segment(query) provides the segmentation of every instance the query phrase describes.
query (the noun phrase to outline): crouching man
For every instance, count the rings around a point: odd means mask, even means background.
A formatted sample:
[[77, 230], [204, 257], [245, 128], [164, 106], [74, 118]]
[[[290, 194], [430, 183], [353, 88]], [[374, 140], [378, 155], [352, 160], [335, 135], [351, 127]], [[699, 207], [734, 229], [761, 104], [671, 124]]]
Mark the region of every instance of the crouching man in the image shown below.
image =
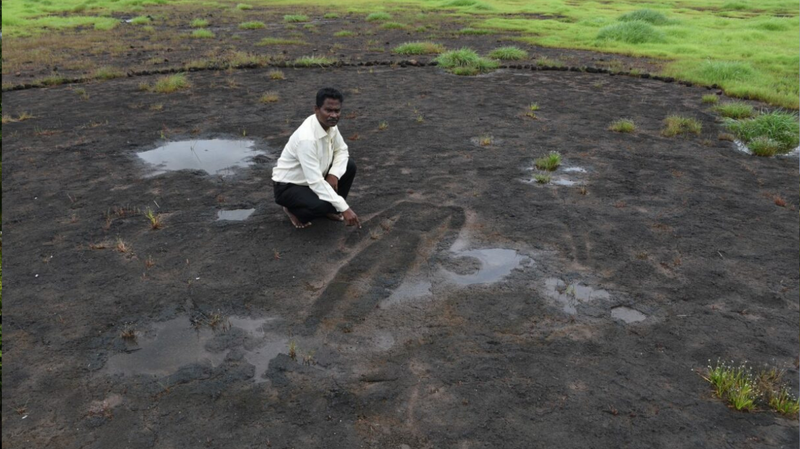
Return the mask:
[[346, 201], [356, 173], [355, 163], [349, 158], [348, 148], [337, 127], [341, 114], [343, 99], [342, 93], [332, 88], [323, 88], [317, 92], [314, 114], [308, 117], [291, 136], [273, 170], [274, 195], [276, 203], [282, 206], [294, 226], [299, 229], [309, 227], [313, 219], [323, 217], [336, 221], [343, 221], [349, 226], [361, 226], [359, 218]]

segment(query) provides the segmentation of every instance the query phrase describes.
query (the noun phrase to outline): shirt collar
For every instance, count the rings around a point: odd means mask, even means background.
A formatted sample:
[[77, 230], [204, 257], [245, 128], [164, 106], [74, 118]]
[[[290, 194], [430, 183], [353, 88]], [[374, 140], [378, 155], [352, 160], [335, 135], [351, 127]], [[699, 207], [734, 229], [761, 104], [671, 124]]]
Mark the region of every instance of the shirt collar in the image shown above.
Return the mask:
[[335, 128], [336, 127], [331, 127], [327, 132], [319, 122], [315, 114], [310, 117], [313, 123], [313, 126], [312, 124], [315, 139], [319, 139], [330, 135]]

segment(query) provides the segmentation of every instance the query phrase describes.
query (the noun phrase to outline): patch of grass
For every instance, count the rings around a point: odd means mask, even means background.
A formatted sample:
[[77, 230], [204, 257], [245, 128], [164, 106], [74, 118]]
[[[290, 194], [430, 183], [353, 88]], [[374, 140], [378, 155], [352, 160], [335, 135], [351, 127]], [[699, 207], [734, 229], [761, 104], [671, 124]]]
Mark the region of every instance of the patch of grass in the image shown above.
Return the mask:
[[788, 387], [782, 387], [778, 393], [771, 394], [769, 397], [769, 406], [774, 410], [784, 415], [791, 417], [797, 416], [800, 411], [800, 403], [797, 398], [792, 395]]
[[119, 70], [111, 67], [102, 67], [95, 70], [92, 77], [96, 79], [108, 80], [118, 78], [125, 76], [125, 74]]
[[494, 140], [493, 141], [493, 136], [489, 135], [482, 135], [484, 136], [480, 136], [478, 140], [480, 145], [483, 146], [490, 146], [493, 144]]
[[536, 183], [543, 184], [547, 184], [551, 182], [551, 176], [548, 174], [535, 174], [533, 178]]
[[151, 229], [155, 230], [162, 229], [163, 225], [161, 218], [159, 214], [154, 213], [152, 209], [147, 209], [145, 216], [150, 223]]
[[259, 102], [265, 104], [279, 102], [280, 98], [277, 92], [272, 91], [264, 93], [259, 99]]
[[190, 27], [195, 28], [204, 28], [209, 26], [209, 21], [205, 19], [195, 19], [190, 23]]
[[272, 80], [283, 80], [286, 78], [285, 77], [284, 73], [280, 70], [270, 70], [267, 74], [268, 78]]
[[536, 159], [534, 162], [535, 167], [540, 170], [553, 171], [557, 169], [561, 164], [561, 157], [560, 153], [553, 151], [547, 155]]
[[543, 57], [538, 58], [536, 62], [537, 66], [542, 67], [562, 67], [565, 65], [562, 61], [543, 56]]
[[335, 37], [351, 37], [355, 35], [355, 33], [351, 31], [346, 30], [342, 30], [335, 33], [334, 34]]
[[751, 119], [741, 120], [727, 120], [725, 124], [729, 131], [742, 141], [749, 146], [752, 141], [759, 137], [766, 137], [771, 139], [779, 144], [778, 153], [786, 153], [798, 146], [799, 140], [800, 126], [797, 113], [789, 113], [779, 110], [759, 115]]
[[244, 22], [240, 24], [239, 24], [238, 28], [248, 30], [265, 28], [266, 26], [263, 22], [259, 21], [247, 21], [249, 22]]
[[148, 16], [138, 16], [132, 19], [131, 19], [130, 23], [136, 25], [143, 25], [148, 24], [152, 21], [151, 20]]
[[117, 251], [121, 253], [126, 253], [130, 251], [130, 245], [125, 242], [122, 238], [118, 237], [117, 237], [115, 245], [116, 252]]
[[137, 333], [134, 328], [130, 327], [131, 326], [127, 326], [121, 331], [120, 335], [120, 338], [127, 341], [135, 342], [137, 339]]
[[755, 376], [750, 368], [745, 363], [738, 366], [730, 365], [718, 360], [715, 366], [708, 365], [705, 373], [702, 377], [712, 385], [718, 397], [727, 401], [730, 407], [739, 411], [752, 411], [759, 405], [765, 405], [779, 413], [794, 418], [800, 410], [800, 403], [790, 392], [783, 379], [784, 371], [773, 368], [764, 368]]
[[614, 41], [623, 42], [631, 44], [656, 43], [660, 43], [666, 40], [663, 32], [655, 28], [647, 22], [639, 21], [632, 21], [628, 22], [624, 22], [604, 27], [599, 30], [596, 39], [600, 41]]
[[386, 21], [391, 20], [392, 18], [391, 14], [383, 12], [375, 12], [370, 14], [364, 19], [369, 22]]
[[718, 61], [706, 60], [696, 65], [696, 67], [688, 72], [690, 80], [701, 83], [710, 85], [715, 84], [722, 84], [733, 81], [745, 81], [754, 77], [756, 73], [752, 66], [748, 63], [732, 61]]
[[731, 102], [723, 103], [713, 108], [715, 112], [719, 113], [722, 116], [727, 118], [738, 119], [749, 118], [754, 115], [754, 110], [752, 106], [746, 103], [737, 101]]
[[469, 8], [481, 11], [490, 11], [495, 9], [492, 5], [476, 0], [452, 0], [441, 5], [444, 8]]
[[536, 113], [540, 108], [538, 104], [539, 103], [530, 103], [528, 107], [526, 112], [525, 115], [526, 116], [533, 119], [537, 119], [538, 118], [536, 114]]
[[54, 75], [43, 78], [39, 80], [39, 84], [43, 86], [55, 86], [67, 83], [68, 79], [62, 76]]
[[486, 35], [491, 34], [494, 32], [493, 31], [486, 29], [479, 29], [468, 27], [459, 30], [459, 34], [468, 35]]
[[655, 25], [664, 25], [670, 22], [665, 15], [660, 12], [648, 9], [641, 9], [623, 15], [618, 18], [618, 20], [623, 22], [638, 21], [646, 22]]
[[338, 13], [326, 13], [323, 17], [323, 18], [328, 19], [337, 19], [340, 17]]
[[212, 32], [208, 30], [202, 29], [197, 29], [199, 30], [194, 30], [191, 34], [192, 39], [193, 38], [206, 39], [215, 38], [215, 34]]
[[303, 56], [298, 58], [294, 60], [294, 65], [299, 66], [307, 67], [314, 66], [321, 66], [333, 64], [334, 61], [328, 58], [315, 56]]
[[702, 100], [701, 100], [703, 104], [716, 104], [719, 102], [719, 98], [717, 95], [713, 94], [702, 95]]
[[159, 93], [170, 93], [190, 88], [191, 84], [183, 73], [171, 75], [162, 77], [157, 80], [153, 86], [152, 90]]
[[252, 5], [248, 4], [240, 3], [238, 4], [237, 4], [235, 8], [242, 11], [247, 10], [251, 10], [253, 9]]
[[750, 141], [747, 145], [754, 155], [764, 157], [771, 157], [777, 154], [780, 148], [780, 143], [766, 136], [758, 136]]
[[381, 121], [378, 126], [378, 129], [381, 131], [388, 129], [388, 122], [386, 121]]
[[615, 121], [609, 126], [609, 130], [622, 133], [632, 133], [635, 129], [635, 124], [632, 120], [628, 119], [620, 119]]
[[292, 360], [296, 360], [297, 356], [297, 346], [295, 341], [291, 340], [289, 343], [288, 350], [288, 355]]
[[279, 38], [267, 37], [260, 40], [256, 45], [260, 46], [277, 45], [305, 45], [308, 44], [304, 41], [296, 39], [289, 39]]
[[382, 29], [405, 29], [406, 25], [402, 23], [396, 22], [385, 22], [379, 27]]
[[517, 47], [513, 46], [506, 46], [497, 48], [489, 53], [489, 57], [496, 59], [503, 60], [520, 60], [525, 59], [529, 56], [527, 52]]
[[443, 45], [428, 41], [423, 42], [410, 42], [404, 43], [394, 48], [392, 51], [397, 54], [406, 55], [441, 54], [445, 49]]
[[292, 14], [288, 15], [284, 15], [283, 20], [288, 23], [296, 23], [307, 22], [309, 21], [309, 17], [307, 15], [299, 14]]
[[435, 59], [441, 67], [456, 75], [469, 76], [489, 72], [497, 68], [500, 65], [495, 61], [485, 58], [480, 57], [475, 51], [468, 48], [460, 48], [462, 49], [445, 52]]
[[670, 115], [664, 121], [666, 127], [661, 132], [662, 136], [671, 137], [681, 134], [686, 134], [691, 133], [699, 135], [702, 129], [702, 124], [697, 120], [695, 118], [676, 115]]

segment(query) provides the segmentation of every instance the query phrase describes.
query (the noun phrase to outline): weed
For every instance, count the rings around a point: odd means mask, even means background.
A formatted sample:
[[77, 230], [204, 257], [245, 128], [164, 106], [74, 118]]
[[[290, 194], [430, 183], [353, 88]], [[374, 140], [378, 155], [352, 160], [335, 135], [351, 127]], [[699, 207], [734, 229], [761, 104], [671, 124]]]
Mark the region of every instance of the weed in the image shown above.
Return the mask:
[[497, 68], [499, 64], [495, 61], [481, 57], [474, 51], [468, 48], [460, 48], [462, 49], [445, 52], [435, 59], [440, 66], [457, 75], [472, 75], [489, 72]]
[[618, 20], [623, 22], [638, 21], [646, 22], [655, 25], [664, 25], [670, 22], [668, 18], [661, 13], [650, 9], [642, 9], [625, 14], [619, 17]]
[[108, 80], [118, 78], [125, 76], [122, 72], [116, 69], [109, 67], [103, 67], [96, 69], [92, 77], [96, 79]]
[[144, 262], [145, 268], [148, 269], [149, 269], [155, 266], [156, 265], [155, 260], [151, 257], [153, 256], [148, 255], [148, 256]]
[[118, 237], [116, 241], [115, 248], [118, 252], [122, 253], [126, 253], [130, 250], [130, 246], [122, 239]]
[[292, 339], [289, 343], [288, 352], [289, 357], [293, 360], [296, 360], [297, 356], [297, 346], [295, 341]]
[[381, 121], [378, 126], [378, 129], [381, 131], [388, 129], [388, 122], [384, 121]]
[[164, 106], [162, 103], [157, 103], [152, 105], [148, 108], [152, 111], [159, 111], [163, 110]]
[[171, 93], [176, 91], [190, 88], [191, 84], [183, 73], [176, 74], [159, 78], [155, 83], [152, 89], [156, 92], [163, 93]]
[[151, 90], [151, 86], [148, 83], [144, 82], [140, 82], [137, 87], [138, 90], [141, 91], [149, 91]]
[[318, 32], [315, 25], [310, 23], [308, 23], [303, 25], [303, 29], [309, 30], [311, 32]]
[[405, 29], [406, 25], [401, 23], [395, 22], [385, 22], [379, 27], [382, 29]]
[[293, 14], [289, 15], [284, 15], [283, 20], [287, 23], [298, 23], [307, 22], [309, 21], [309, 17], [307, 15], [299, 14]]
[[376, 12], [368, 15], [365, 19], [365, 20], [370, 22], [377, 21], [386, 21], [391, 19], [393, 17], [389, 14], [384, 12]]
[[286, 79], [284, 73], [280, 70], [275, 69], [277, 70], [270, 70], [267, 74], [268, 78], [272, 80], [282, 80]]
[[55, 76], [50, 76], [40, 79], [39, 82], [42, 86], [55, 86], [63, 84], [69, 81], [65, 77], [54, 75]]
[[792, 417], [797, 415], [800, 411], [800, 403], [789, 391], [789, 387], [782, 387], [777, 394], [770, 394], [769, 401], [769, 405], [771, 408], [779, 413]]
[[225, 317], [221, 312], [217, 311], [212, 313], [207, 317], [206, 322], [211, 329], [216, 330], [221, 324], [224, 330], [225, 327]]
[[191, 33], [191, 37], [194, 38], [207, 39], [214, 38], [216, 37], [214, 33], [208, 30], [202, 29], [197, 29], [199, 30], [195, 30]]
[[664, 121], [666, 127], [661, 132], [662, 136], [670, 137], [678, 135], [691, 133], [699, 135], [703, 125], [697, 120], [693, 118], [676, 115], [670, 115]]
[[133, 328], [128, 326], [123, 329], [120, 334], [120, 338], [127, 341], [135, 342], [137, 339], [137, 332]]
[[728, 393], [729, 403], [736, 411], [750, 411], [755, 408], [756, 390], [752, 383], [748, 381], [739, 386], [735, 387]]
[[3, 114], [2, 117], [2, 124], [5, 124], [15, 122], [15, 120], [9, 115]]
[[702, 95], [702, 103], [705, 104], [716, 104], [719, 102], [719, 98], [717, 95], [713, 94]]
[[190, 23], [190, 27], [195, 28], [204, 28], [209, 26], [209, 21], [204, 19], [195, 19]]
[[80, 96], [82, 100], [88, 100], [89, 98], [89, 96], [87, 92], [84, 88], [78, 88], [74, 89], [74, 92]]
[[267, 37], [259, 41], [256, 45], [260, 46], [277, 45], [306, 45], [306, 42], [298, 39], [288, 39]]
[[465, 35], [486, 35], [494, 33], [490, 30], [484, 29], [478, 29], [467, 27], [468, 28], [463, 28], [459, 30], [459, 33]]
[[541, 184], [546, 184], [550, 183], [552, 177], [548, 174], [535, 174], [533, 178], [536, 183]]
[[556, 170], [560, 166], [561, 162], [561, 157], [560, 153], [553, 151], [547, 155], [536, 159], [534, 163], [535, 167], [541, 170], [552, 171]]
[[415, 121], [418, 123], [422, 123], [424, 122], [424, 118], [423, 115], [420, 114], [416, 116]]
[[277, 92], [272, 91], [264, 93], [261, 97], [260, 96], [259, 102], [265, 104], [270, 103], [274, 103], [279, 102], [280, 98]]
[[749, 118], [754, 115], [754, 110], [752, 106], [743, 102], [735, 101], [720, 104], [713, 109], [722, 116], [727, 118], [738, 119]]
[[346, 30], [342, 30], [335, 33], [334, 34], [335, 37], [351, 37], [355, 35], [355, 33], [351, 31]]
[[737, 137], [749, 146], [753, 140], [759, 137], [766, 137], [771, 139], [779, 144], [777, 153], [786, 153], [797, 147], [800, 140], [798, 136], [800, 132], [800, 126], [797, 113], [789, 113], [777, 110], [769, 113], [759, 115], [754, 118], [745, 120], [726, 120], [726, 127]]
[[479, 144], [482, 146], [489, 146], [493, 144], [493, 137], [490, 135], [484, 135], [480, 137], [479, 138]]
[[556, 68], [565, 66], [563, 62], [557, 59], [553, 59], [546, 57], [540, 57], [536, 62], [537, 66], [542, 67], [552, 67]]
[[314, 66], [320, 66], [329, 65], [333, 63], [334, 61], [325, 57], [309, 56], [298, 57], [294, 62], [294, 65], [299, 66], [307, 67]]
[[138, 16], [130, 20], [130, 23], [136, 25], [144, 25], [150, 23], [151, 21], [150, 17], [146, 16]]
[[503, 60], [520, 60], [525, 59], [529, 56], [527, 52], [514, 46], [509, 46], [497, 48], [489, 53], [489, 57], [496, 59]]
[[252, 10], [252, 5], [241, 3], [236, 5], [236, 9], [241, 10]]
[[340, 17], [339, 14], [335, 13], [326, 13], [323, 17], [323, 18], [328, 19], [337, 19]]
[[610, 123], [609, 130], [622, 133], [632, 133], [635, 129], [635, 125], [633, 121], [629, 119], [620, 119]]
[[151, 229], [155, 230], [162, 229], [163, 225], [159, 214], [155, 214], [152, 209], [147, 209], [145, 216], [151, 224]]
[[443, 45], [427, 41], [425, 42], [410, 42], [404, 43], [394, 48], [392, 51], [397, 54], [406, 55], [441, 54], [445, 49]]
[[780, 149], [780, 143], [766, 136], [758, 136], [746, 144], [755, 156], [770, 157], [776, 155]]
[[665, 34], [645, 21], [632, 21], [619, 23], [601, 28], [596, 38], [599, 41], [618, 41], [632, 44], [653, 43], [665, 42]]
[[265, 28], [266, 26], [263, 22], [257, 21], [247, 21], [249, 22], [244, 22], [240, 24], [239, 24], [238, 28], [246, 30], [259, 29]]
[[579, 194], [584, 196], [588, 194], [588, 189], [585, 187], [580, 187], [579, 186], [578, 191]]

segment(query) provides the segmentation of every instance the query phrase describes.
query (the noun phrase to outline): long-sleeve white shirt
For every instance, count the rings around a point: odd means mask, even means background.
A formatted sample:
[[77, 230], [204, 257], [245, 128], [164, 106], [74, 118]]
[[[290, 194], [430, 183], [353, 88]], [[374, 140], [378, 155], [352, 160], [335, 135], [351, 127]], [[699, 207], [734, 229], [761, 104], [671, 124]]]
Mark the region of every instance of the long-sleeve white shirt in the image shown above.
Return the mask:
[[272, 181], [307, 186], [322, 200], [330, 203], [340, 212], [346, 211], [349, 207], [344, 198], [338, 195], [325, 179], [326, 174], [330, 174], [340, 178], [345, 173], [349, 156], [348, 148], [339, 132], [337, 127], [331, 127], [325, 132], [315, 115], [310, 115], [291, 136], [273, 170]]

